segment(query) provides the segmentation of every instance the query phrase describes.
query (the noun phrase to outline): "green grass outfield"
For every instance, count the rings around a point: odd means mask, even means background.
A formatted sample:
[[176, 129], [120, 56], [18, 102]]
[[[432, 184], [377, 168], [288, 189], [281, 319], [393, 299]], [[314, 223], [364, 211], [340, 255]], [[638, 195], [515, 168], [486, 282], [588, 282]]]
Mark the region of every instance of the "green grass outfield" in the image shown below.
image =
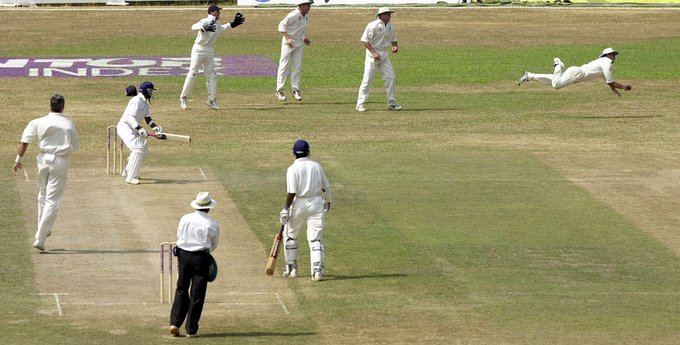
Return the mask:
[[[402, 112], [386, 112], [384, 90], [378, 77], [364, 114], [353, 111], [363, 66], [363, 53], [358, 38], [374, 10], [314, 10], [308, 33], [314, 45], [305, 48], [303, 79], [305, 102], [280, 104], [274, 98], [274, 78], [219, 78], [220, 112], [197, 110], [182, 113], [177, 100], [183, 77], [153, 78], [159, 90], [153, 109], [164, 128], [178, 128], [196, 138], [193, 144], [152, 151], [148, 164], [213, 167], [258, 238], [268, 249], [275, 221], [285, 195], [285, 170], [292, 160], [289, 148], [298, 136], [310, 140], [313, 158], [321, 162], [334, 188], [334, 208], [327, 219], [325, 238], [329, 281], [313, 285], [291, 280], [300, 308], [294, 322], [278, 319], [269, 324], [239, 324], [238, 318], [205, 332], [223, 335], [198, 339], [202, 344], [675, 344], [680, 337], [680, 247], [659, 229], [678, 228], [677, 207], [650, 207], [658, 203], [675, 204], [675, 172], [680, 171], [678, 133], [680, 30], [679, 11], [488, 9], [400, 9], [392, 18], [399, 32], [400, 52], [393, 57]], [[117, 121], [124, 106], [123, 87], [140, 79], [0, 79], [0, 156], [4, 173], [0, 175], [2, 266], [0, 270], [0, 344], [154, 344], [179, 342], [161, 336], [157, 325], [165, 320], [131, 322], [124, 336], [39, 314], [30, 249], [26, 244], [33, 225], [24, 223], [24, 211], [16, 205], [17, 181], [10, 172], [18, 138], [28, 120], [45, 112], [48, 96], [61, 91], [83, 137], [83, 150], [73, 158], [102, 165], [102, 128]], [[6, 35], [0, 35], [0, 57], [188, 55], [194, 37], [187, 27], [203, 15], [203, 8], [185, 12], [159, 12], [2, 10], [0, 16]], [[614, 74], [617, 80], [634, 86], [619, 99], [599, 80], [556, 90], [530, 82], [518, 88], [514, 81], [526, 69], [549, 72], [554, 55], [569, 65], [589, 62], [607, 45], [621, 50]], [[223, 54], [261, 54], [277, 60], [279, 51], [275, 24], [287, 10], [249, 11], [246, 25], [226, 34], [215, 47]], [[199, 79], [192, 95], [194, 109], [201, 109], [206, 89]]]

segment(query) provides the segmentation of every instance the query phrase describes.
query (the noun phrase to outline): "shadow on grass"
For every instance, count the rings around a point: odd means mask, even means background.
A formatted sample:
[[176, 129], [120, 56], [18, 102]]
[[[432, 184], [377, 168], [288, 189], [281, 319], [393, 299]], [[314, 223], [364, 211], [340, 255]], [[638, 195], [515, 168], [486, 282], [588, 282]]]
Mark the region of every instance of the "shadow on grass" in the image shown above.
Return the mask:
[[365, 279], [388, 278], [402, 277], [406, 277], [408, 275], [406, 274], [368, 274], [366, 275], [344, 276], [343, 275], [327, 276], [324, 277], [324, 280], [344, 280]]
[[203, 338], [225, 338], [248, 337], [291, 337], [308, 336], [312, 336], [317, 335], [317, 333], [311, 332], [296, 332], [288, 333], [266, 332], [242, 332], [238, 333], [217, 333], [201, 334], [200, 337]]
[[647, 118], [660, 118], [664, 116], [658, 115], [631, 115], [629, 116], [569, 116], [564, 118], [585, 119], [626, 119]]
[[217, 180], [180, 180], [158, 179], [148, 179], [144, 180], [144, 179], [141, 181], [146, 181], [148, 182], [143, 182], [140, 184], [195, 184], [215, 181]]

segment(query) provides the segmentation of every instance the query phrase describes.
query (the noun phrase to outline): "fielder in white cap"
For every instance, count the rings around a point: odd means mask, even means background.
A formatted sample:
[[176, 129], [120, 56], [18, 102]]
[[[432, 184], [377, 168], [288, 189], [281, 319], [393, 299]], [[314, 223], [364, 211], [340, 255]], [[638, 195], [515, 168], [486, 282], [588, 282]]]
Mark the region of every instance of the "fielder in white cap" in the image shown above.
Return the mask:
[[277, 78], [275, 94], [280, 101], [285, 101], [286, 99], [284, 88], [286, 80], [290, 77], [293, 95], [296, 100], [301, 101], [302, 99], [300, 87], [302, 64], [303, 45], [310, 45], [311, 41], [306, 35], [306, 30], [308, 22], [308, 14], [313, 3], [312, 0], [308, 1], [304, 0], [298, 4], [296, 9], [287, 14], [285, 18], [281, 20], [278, 26], [278, 31], [282, 34], [281, 49]]
[[364, 104], [370, 93], [371, 86], [375, 75], [376, 70], [380, 70], [384, 83], [387, 94], [387, 110], [401, 110], [402, 108], [396, 101], [395, 73], [390, 58], [390, 52], [397, 53], [399, 49], [397, 39], [396, 30], [390, 21], [393, 11], [386, 7], [380, 7], [376, 14], [377, 19], [369, 23], [366, 27], [360, 39], [366, 49], [365, 58], [363, 79], [360, 86], [356, 106], [357, 111], [362, 112], [366, 110]]
[[597, 59], [581, 66], [572, 66], [564, 70], [564, 63], [558, 58], [554, 58], [554, 74], [538, 74], [525, 71], [518, 81], [518, 86], [525, 82], [534, 80], [547, 85], [551, 85], [554, 89], [559, 89], [569, 85], [597, 78], [602, 77], [610, 88], [617, 96], [621, 96], [619, 89], [630, 91], [633, 85], [627, 84], [622, 84], [615, 81], [612, 74], [612, 66], [619, 52], [612, 48], [605, 48]]

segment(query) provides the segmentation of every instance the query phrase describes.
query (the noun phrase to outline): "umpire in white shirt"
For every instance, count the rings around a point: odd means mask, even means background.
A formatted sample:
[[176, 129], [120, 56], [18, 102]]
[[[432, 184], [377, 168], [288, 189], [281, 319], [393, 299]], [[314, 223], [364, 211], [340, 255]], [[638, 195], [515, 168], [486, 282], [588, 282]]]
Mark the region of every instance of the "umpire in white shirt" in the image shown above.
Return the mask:
[[209, 279], [209, 269], [212, 261], [210, 253], [217, 248], [219, 240], [220, 230], [218, 223], [208, 216], [208, 212], [218, 204], [207, 192], [200, 192], [190, 206], [197, 211], [185, 215], [180, 219], [177, 231], [176, 254], [178, 256], [179, 270], [175, 296], [170, 315], [170, 333], [175, 336], [179, 336], [179, 329], [186, 319], [186, 327], [187, 337], [198, 337], [199, 323], [202, 312]]
[[38, 182], [39, 191], [38, 196], [38, 224], [33, 247], [41, 251], [45, 250], [44, 242], [47, 236], [50, 236], [55, 222], [66, 185], [68, 168], [68, 158], [72, 152], [80, 147], [79, 137], [73, 122], [63, 114], [65, 106], [64, 96], [56, 94], [50, 98], [50, 112], [45, 116], [30, 121], [24, 130], [13, 167], [14, 176], [22, 167], [21, 161], [30, 143], [37, 139], [39, 152], [37, 156]]

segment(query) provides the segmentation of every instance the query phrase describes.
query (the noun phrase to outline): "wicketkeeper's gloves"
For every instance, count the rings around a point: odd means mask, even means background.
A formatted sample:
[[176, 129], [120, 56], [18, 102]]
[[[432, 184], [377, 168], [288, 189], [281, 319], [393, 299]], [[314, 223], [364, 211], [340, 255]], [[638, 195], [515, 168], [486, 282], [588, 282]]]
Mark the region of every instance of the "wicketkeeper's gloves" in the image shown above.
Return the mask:
[[237, 13], [234, 18], [234, 19], [230, 24], [231, 27], [234, 28], [244, 23], [245, 22], [245, 18], [241, 13]]

